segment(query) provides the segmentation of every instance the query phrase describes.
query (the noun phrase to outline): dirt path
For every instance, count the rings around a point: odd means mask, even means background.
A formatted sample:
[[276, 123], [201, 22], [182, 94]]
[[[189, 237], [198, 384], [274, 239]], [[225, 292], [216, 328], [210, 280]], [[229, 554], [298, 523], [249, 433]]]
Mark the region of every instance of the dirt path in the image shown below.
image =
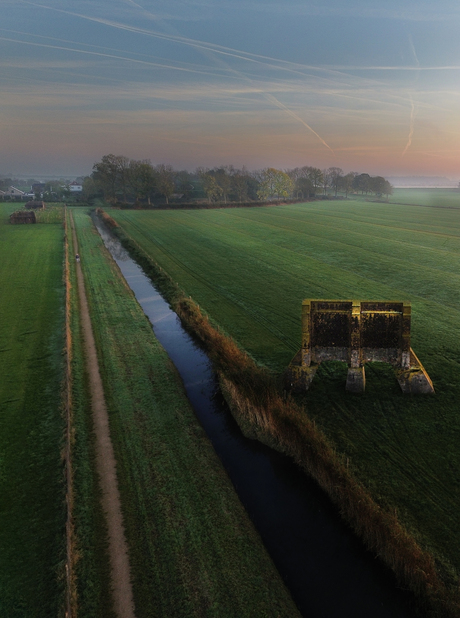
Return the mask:
[[[102, 504], [106, 519], [108, 529], [110, 562], [114, 609], [118, 618], [135, 618], [127, 544], [124, 531], [116, 472], [116, 463], [110, 435], [108, 417], [98, 363], [94, 338], [90, 319], [81, 265], [77, 262], [76, 266], [81, 315], [91, 394], [93, 418], [96, 437], [96, 462], [102, 494]], [[79, 253], [72, 212], [70, 218], [75, 252]]]

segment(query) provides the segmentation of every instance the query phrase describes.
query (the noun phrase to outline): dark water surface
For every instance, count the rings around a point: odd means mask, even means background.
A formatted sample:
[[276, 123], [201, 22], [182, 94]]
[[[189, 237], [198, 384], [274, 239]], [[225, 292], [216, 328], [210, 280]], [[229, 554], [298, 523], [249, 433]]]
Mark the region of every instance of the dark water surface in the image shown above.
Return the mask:
[[256, 441], [247, 439], [243, 436], [221, 396], [211, 364], [206, 355], [184, 330], [177, 316], [169, 307], [140, 268], [105, 227], [98, 223], [97, 227], [106, 245], [151, 323], [156, 336], [166, 350], [181, 375], [190, 401], [236, 489], [240, 498], [302, 614], [306, 618], [409, 618], [415, 617], [412, 595], [397, 588], [393, 574], [379, 563], [363, 546], [342, 520], [329, 500], [313, 481], [306, 477], [291, 460]]

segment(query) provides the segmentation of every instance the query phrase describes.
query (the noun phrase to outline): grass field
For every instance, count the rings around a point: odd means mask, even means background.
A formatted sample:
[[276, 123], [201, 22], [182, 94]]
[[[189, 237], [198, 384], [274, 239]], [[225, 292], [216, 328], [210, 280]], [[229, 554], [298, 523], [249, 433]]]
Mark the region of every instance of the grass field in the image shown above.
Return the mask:
[[456, 189], [408, 189], [403, 188], [399, 189], [394, 189], [392, 194], [389, 199], [390, 203], [412, 204], [421, 205], [439, 208], [439, 207], [448, 208], [460, 208], [460, 190]]
[[460, 395], [460, 215], [460, 194], [449, 195], [449, 208], [438, 208], [425, 193], [422, 206], [368, 203], [363, 201], [316, 202], [279, 207], [193, 211], [109, 211], [122, 227], [228, 333], [261, 364], [281, 373], [300, 346], [300, 314], [302, 298], [408, 299], [412, 304], [412, 346], [433, 380], [437, 395], [425, 397], [403, 396], [390, 368], [378, 364], [368, 365], [366, 394], [357, 397], [344, 391], [346, 367], [335, 362], [322, 366], [311, 388], [303, 399], [309, 413], [350, 461], [350, 466], [381, 505], [398, 511], [400, 518], [425, 548], [435, 555], [444, 580], [455, 587], [460, 569], [459, 497], [460, 471], [458, 399]]
[[110, 420], [111, 434], [117, 460], [117, 470], [128, 542], [137, 616], [217, 616], [274, 616], [295, 617], [298, 612], [244, 510], [228, 478], [195, 416], [185, 395], [181, 381], [163, 349], [156, 340], [150, 325], [105, 249], [88, 216], [81, 210], [73, 209], [81, 257]]
[[63, 463], [61, 457], [65, 427], [61, 406], [64, 336], [63, 225], [8, 225], [8, 215], [17, 207], [13, 204], [0, 204], [0, 500], [0, 616], [15, 618], [58, 616], [64, 602], [65, 517]]

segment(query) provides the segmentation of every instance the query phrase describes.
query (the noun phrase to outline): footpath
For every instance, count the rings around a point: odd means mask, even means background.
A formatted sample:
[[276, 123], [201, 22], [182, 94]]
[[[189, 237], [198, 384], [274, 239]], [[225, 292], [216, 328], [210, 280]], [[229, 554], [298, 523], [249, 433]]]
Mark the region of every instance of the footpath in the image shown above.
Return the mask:
[[[116, 472], [116, 464], [113, 447], [110, 436], [109, 423], [102, 382], [100, 374], [93, 332], [89, 312], [81, 265], [78, 260], [76, 266], [79, 299], [87, 366], [90, 384], [93, 420], [96, 439], [96, 463], [101, 489], [103, 509], [106, 519], [109, 543], [109, 551], [114, 611], [119, 618], [135, 618], [132, 588], [130, 578], [130, 569], [127, 544], [124, 529]], [[79, 254], [78, 245], [72, 213], [69, 213], [75, 253]]]

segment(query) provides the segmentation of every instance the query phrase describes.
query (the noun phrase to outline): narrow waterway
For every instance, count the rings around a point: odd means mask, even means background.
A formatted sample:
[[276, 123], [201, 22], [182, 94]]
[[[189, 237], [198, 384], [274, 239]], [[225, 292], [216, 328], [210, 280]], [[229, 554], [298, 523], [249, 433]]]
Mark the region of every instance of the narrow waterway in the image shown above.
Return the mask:
[[243, 436], [221, 396], [211, 364], [206, 355], [184, 330], [177, 316], [156, 290], [148, 278], [106, 228], [98, 221], [97, 227], [106, 245], [151, 323], [156, 336], [166, 350], [181, 375], [190, 401], [236, 489], [240, 498], [303, 616], [310, 618], [409, 618], [415, 617], [412, 595], [397, 588], [393, 575], [368, 552], [340, 518], [336, 510], [324, 494], [291, 460], [256, 441], [247, 439]]

